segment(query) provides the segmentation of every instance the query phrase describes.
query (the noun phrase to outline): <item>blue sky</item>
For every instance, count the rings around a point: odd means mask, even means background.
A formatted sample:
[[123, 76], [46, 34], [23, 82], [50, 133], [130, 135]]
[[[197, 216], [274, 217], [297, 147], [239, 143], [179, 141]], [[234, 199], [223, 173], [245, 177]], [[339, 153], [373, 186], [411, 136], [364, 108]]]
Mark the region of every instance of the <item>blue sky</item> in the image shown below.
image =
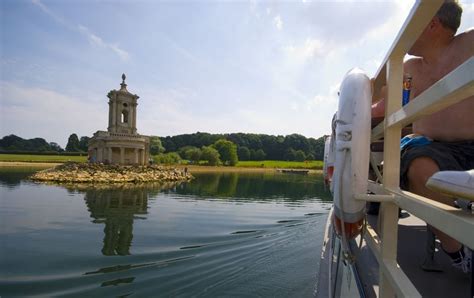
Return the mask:
[[[128, 90], [139, 95], [137, 126], [140, 134], [164, 136], [198, 132], [223, 133], [239, 132], [284, 135], [295, 133], [317, 138], [329, 132], [330, 120], [336, 109], [338, 86], [345, 73], [352, 67], [360, 67], [373, 76], [412, 6], [413, 1], [187, 1], [162, 1], [32, 0], [1, 0], [1, 7], [1, 65], [0, 81], [1, 109], [0, 136], [15, 134], [25, 138], [41, 137], [64, 146], [70, 133], [91, 136], [96, 130], [106, 130], [108, 115], [107, 93], [112, 89], [119, 89], [122, 72], [127, 75]], [[474, 26], [474, 2], [463, 0], [464, 13], [460, 31]]]

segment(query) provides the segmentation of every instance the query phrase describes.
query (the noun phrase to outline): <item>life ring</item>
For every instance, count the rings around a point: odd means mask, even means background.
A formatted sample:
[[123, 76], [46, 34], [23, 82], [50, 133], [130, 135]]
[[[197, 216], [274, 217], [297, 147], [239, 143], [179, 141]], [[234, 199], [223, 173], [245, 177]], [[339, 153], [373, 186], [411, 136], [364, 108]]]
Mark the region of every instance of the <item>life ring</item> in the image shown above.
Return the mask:
[[331, 136], [328, 136], [325, 141], [324, 154], [323, 174], [324, 180], [326, 186], [330, 186], [331, 185], [334, 168], [334, 152], [331, 140]]
[[361, 69], [353, 69], [346, 74], [341, 85], [336, 119], [335, 142], [335, 157], [333, 181], [334, 213], [334, 225], [337, 234], [350, 239], [358, 235], [361, 231], [365, 214], [365, 202], [354, 199], [354, 194], [363, 194], [367, 193], [370, 152], [371, 114], [371, 100], [372, 96], [370, 79]]

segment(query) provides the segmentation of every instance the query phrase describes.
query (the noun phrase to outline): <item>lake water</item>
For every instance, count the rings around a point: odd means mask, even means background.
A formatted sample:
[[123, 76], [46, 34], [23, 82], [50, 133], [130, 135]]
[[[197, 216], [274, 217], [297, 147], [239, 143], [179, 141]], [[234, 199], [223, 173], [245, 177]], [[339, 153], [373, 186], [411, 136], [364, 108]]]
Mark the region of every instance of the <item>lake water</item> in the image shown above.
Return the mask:
[[193, 174], [197, 178], [191, 182], [177, 185], [113, 186], [88, 187], [84, 185], [67, 186], [39, 184], [26, 180], [32, 169], [2, 169], [0, 173], [0, 296], [26, 295], [111, 296], [214, 296], [312, 297], [317, 277], [323, 234], [331, 199], [320, 175], [304, 175], [273, 173], [209, 173]]

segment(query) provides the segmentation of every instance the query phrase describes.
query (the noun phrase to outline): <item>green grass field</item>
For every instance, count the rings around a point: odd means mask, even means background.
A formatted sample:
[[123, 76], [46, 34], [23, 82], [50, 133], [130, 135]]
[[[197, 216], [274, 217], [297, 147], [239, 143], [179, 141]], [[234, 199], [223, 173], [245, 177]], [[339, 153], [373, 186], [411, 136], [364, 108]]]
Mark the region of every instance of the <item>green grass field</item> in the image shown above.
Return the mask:
[[263, 161], [240, 161], [237, 163], [237, 167], [252, 167], [275, 168], [279, 168], [302, 169], [323, 169], [323, 161], [307, 161], [303, 162], [291, 161], [284, 161], [266, 160]]
[[[0, 161], [7, 162], [27, 162], [50, 163], [61, 163], [69, 161], [82, 162], [87, 162], [87, 156], [72, 156], [50, 155], [34, 155], [12, 154], [0, 154]], [[263, 160], [265, 161], [241, 161], [235, 166], [246, 168], [244, 167], [263, 168], [279, 168], [302, 169], [322, 169], [323, 165], [323, 161], [309, 161], [305, 162], [287, 161]]]
[[87, 162], [87, 156], [73, 156], [51, 155], [34, 155], [12, 154], [0, 154], [0, 161], [9, 162], [28, 162], [51, 163], [61, 163], [69, 161], [82, 162]]

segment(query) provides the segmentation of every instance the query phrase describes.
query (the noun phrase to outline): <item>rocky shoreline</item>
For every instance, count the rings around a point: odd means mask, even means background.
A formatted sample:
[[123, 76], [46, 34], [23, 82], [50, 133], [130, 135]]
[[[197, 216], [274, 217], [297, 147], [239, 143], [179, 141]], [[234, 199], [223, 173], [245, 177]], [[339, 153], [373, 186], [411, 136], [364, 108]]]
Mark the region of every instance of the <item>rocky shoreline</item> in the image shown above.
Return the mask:
[[143, 166], [133, 166], [115, 165], [95, 164], [68, 162], [50, 169], [43, 170], [36, 173], [29, 178], [35, 181], [44, 181], [68, 183], [132, 183], [155, 182], [178, 182], [191, 180], [193, 177], [189, 172], [175, 168], [155, 165]]

